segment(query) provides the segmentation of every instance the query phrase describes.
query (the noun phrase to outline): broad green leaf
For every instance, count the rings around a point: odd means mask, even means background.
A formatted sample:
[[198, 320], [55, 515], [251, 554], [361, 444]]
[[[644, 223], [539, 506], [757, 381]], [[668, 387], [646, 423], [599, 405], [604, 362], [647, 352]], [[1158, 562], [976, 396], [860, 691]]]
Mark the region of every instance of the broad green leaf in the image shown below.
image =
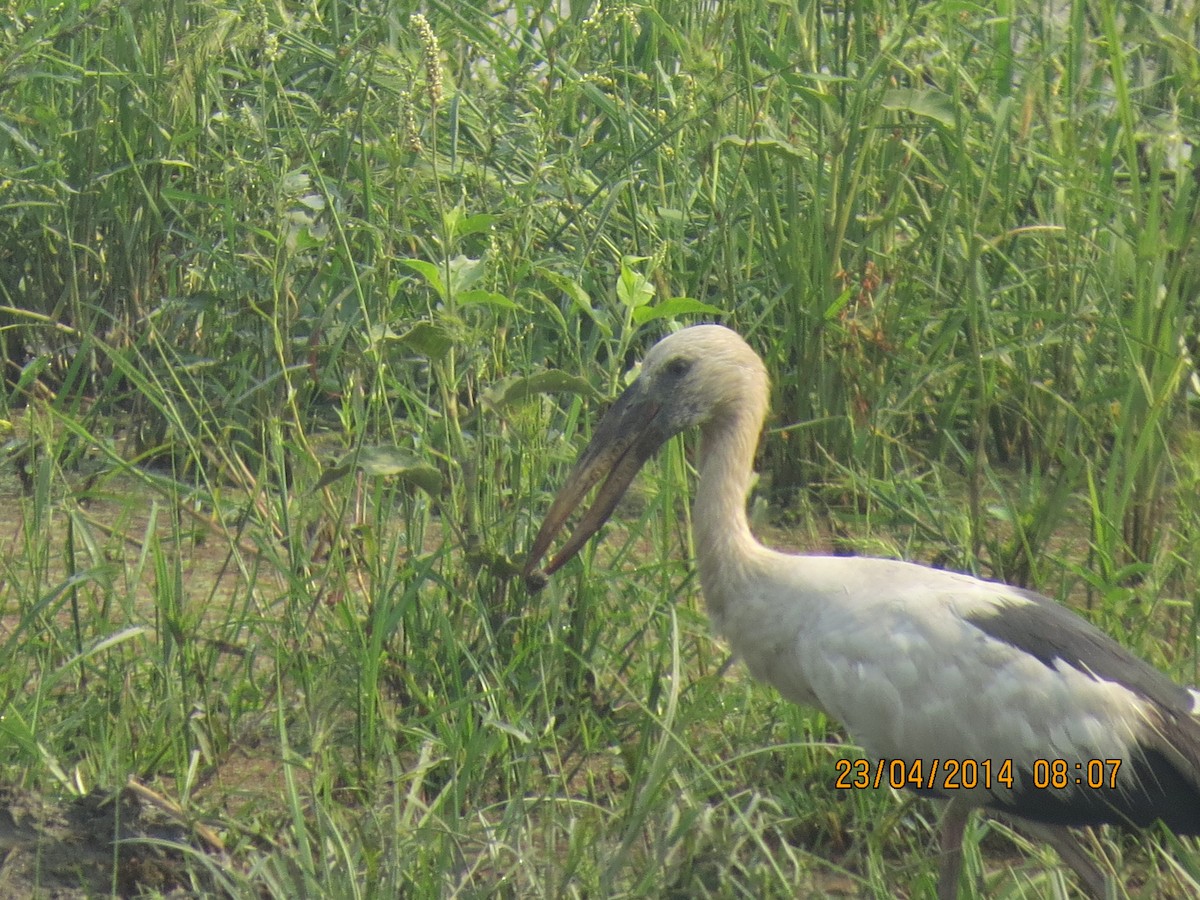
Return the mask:
[[436, 265], [425, 260], [413, 259], [402, 259], [400, 262], [421, 274], [427, 282], [444, 301], [446, 297], [446, 287], [442, 278], [441, 269]]
[[534, 273], [548, 282], [567, 296], [578, 311], [586, 315], [604, 330], [605, 337], [611, 337], [611, 331], [605, 322], [599, 317], [593, 308], [590, 296], [576, 281], [564, 275], [544, 267], [534, 267]]
[[438, 324], [426, 321], [417, 323], [405, 333], [397, 336], [389, 336], [389, 339], [399, 343], [420, 354], [434, 360], [442, 359], [454, 344], [454, 339], [449, 330]]
[[741, 136], [731, 135], [722, 139], [721, 143], [748, 150], [761, 150], [794, 160], [809, 160], [812, 156], [811, 151], [796, 146], [781, 139], [769, 137], [760, 137], [747, 140]]
[[597, 400], [598, 394], [587, 380], [560, 370], [554, 369], [540, 372], [529, 376], [515, 376], [499, 380], [490, 386], [482, 395], [481, 402], [487, 409], [500, 410], [515, 403], [524, 402], [536, 394], [567, 393], [574, 394]]
[[442, 482], [441, 473], [436, 467], [410, 452], [393, 446], [367, 446], [354, 453], [348, 454], [326, 470], [317, 484], [318, 489], [344, 477], [356, 468], [373, 477], [395, 477], [404, 482], [412, 485], [435, 497], [439, 494]]
[[639, 326], [651, 321], [659, 319], [673, 319], [680, 316], [691, 315], [722, 316], [724, 311], [716, 307], [691, 298], [679, 297], [663, 301], [651, 307], [645, 306], [634, 310], [632, 314], [633, 322]]
[[953, 127], [956, 120], [953, 102], [949, 96], [939, 90], [929, 89], [896, 88], [885, 91], [881, 104], [884, 109], [906, 112], [925, 118], [931, 119], [946, 127]]
[[634, 309], [644, 306], [650, 302], [655, 292], [655, 287], [646, 276], [634, 269], [633, 264], [645, 261], [646, 257], [624, 256], [621, 261], [621, 269], [616, 288], [618, 299], [627, 307]]
[[451, 241], [470, 235], [487, 231], [498, 218], [497, 216], [490, 214], [465, 215], [461, 207], [456, 207], [446, 213], [444, 220], [445, 230]]
[[394, 476], [423, 490], [432, 496], [437, 496], [441, 487], [442, 477], [440, 471], [434, 466], [412, 454], [395, 447], [374, 446], [364, 448], [359, 452], [358, 465], [366, 474], [374, 476]]
[[486, 271], [486, 264], [484, 260], [472, 258], [460, 254], [448, 262], [450, 293], [456, 298], [475, 287], [480, 282]]
[[467, 564], [475, 571], [485, 570], [494, 576], [501, 578], [508, 579], [519, 577], [522, 570], [521, 565], [503, 554], [486, 548], [467, 550], [466, 557]]
[[326, 468], [315, 486], [314, 490], [318, 490], [341, 479], [353, 471], [352, 463], [344, 461]]
[[507, 297], [500, 293], [479, 289], [462, 292], [456, 295], [457, 302], [461, 305], [469, 305], [486, 306], [511, 311], [523, 311], [523, 308]]

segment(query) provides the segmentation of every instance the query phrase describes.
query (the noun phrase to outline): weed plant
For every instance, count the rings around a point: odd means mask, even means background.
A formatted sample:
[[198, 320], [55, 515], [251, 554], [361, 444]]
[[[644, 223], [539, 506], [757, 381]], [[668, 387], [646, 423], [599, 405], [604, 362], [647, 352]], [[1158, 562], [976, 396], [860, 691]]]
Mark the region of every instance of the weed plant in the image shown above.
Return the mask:
[[[644, 2], [219, 3], [8, 0], [0, 9], [0, 356], [9, 472], [0, 608], [0, 769], [7, 784], [55, 798], [144, 784], [221, 837], [227, 852], [188, 851], [172, 883], [196, 894], [291, 897], [642, 897], [927, 896], [933, 888], [934, 807], [906, 796], [832, 790], [835, 758], [857, 753], [836, 724], [754, 685], [710, 634], [688, 562], [688, 447], [674, 445], [600, 541], [535, 598], [514, 578], [531, 532], [601, 409], [643, 350], [665, 331], [698, 320], [730, 323], [761, 350], [774, 377], [774, 413], [763, 443], [755, 511], [770, 541], [799, 549], [883, 552], [1031, 586], [1067, 601], [1181, 682], [1197, 682], [1200, 537], [1197, 353], [1200, 6], [1192, 2]], [[994, 897], [1065, 896], [1070, 882], [1055, 857], [988, 821], [975, 824], [967, 872]], [[1194, 896], [1200, 885], [1195, 842], [1100, 836], [1131, 896]]]

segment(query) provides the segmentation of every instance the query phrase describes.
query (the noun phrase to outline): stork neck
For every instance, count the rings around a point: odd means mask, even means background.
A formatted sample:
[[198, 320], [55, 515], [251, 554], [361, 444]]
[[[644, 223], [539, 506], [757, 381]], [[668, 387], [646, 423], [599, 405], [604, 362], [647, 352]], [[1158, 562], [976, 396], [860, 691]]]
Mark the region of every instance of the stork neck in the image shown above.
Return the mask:
[[711, 612], [719, 619], [724, 611], [727, 598], [736, 594], [735, 582], [746, 575], [748, 566], [763, 548], [752, 535], [746, 511], [746, 499], [751, 485], [753, 460], [763, 417], [744, 407], [742, 411], [723, 419], [711, 422], [703, 429], [699, 460], [699, 483], [693, 508], [693, 527], [697, 545], [696, 550], [702, 588]]

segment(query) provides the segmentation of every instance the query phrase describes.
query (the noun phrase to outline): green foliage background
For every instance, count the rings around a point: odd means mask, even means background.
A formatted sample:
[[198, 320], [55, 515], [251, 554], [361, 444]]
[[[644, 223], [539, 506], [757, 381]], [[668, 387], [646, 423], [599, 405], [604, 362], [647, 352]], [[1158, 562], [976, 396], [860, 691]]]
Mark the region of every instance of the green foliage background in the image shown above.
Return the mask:
[[[686, 565], [686, 454], [673, 448], [618, 532], [536, 600], [512, 578], [534, 526], [599, 409], [643, 349], [670, 327], [716, 319], [737, 328], [762, 352], [776, 383], [758, 498], [802, 534], [775, 537], [812, 550], [834, 545], [931, 561], [1067, 596], [1141, 654], [1194, 683], [1200, 516], [1196, 417], [1197, 215], [1200, 10], [1195, 3], [909, 2], [389, 3], [8, 2], [0, 11], [0, 329], [10, 456], [21, 490], [2, 592], [7, 662], [0, 664], [6, 778], [68, 792], [140, 778], [162, 784], [186, 810], [218, 819], [234, 849], [229, 861], [195, 860], [190, 879], [231, 893], [422, 894], [773, 896], [834, 876], [879, 897], [928, 886], [926, 807], [829, 791], [831, 724], [721, 671]], [[282, 785], [266, 812], [244, 820], [199, 788], [248, 747], [277, 763]], [[993, 878], [1011, 891], [1042, 875], [1037, 867]], [[1150, 852], [1146, 878], [1197, 878], [1171, 872]], [[101, 501], [117, 521], [88, 514]]]

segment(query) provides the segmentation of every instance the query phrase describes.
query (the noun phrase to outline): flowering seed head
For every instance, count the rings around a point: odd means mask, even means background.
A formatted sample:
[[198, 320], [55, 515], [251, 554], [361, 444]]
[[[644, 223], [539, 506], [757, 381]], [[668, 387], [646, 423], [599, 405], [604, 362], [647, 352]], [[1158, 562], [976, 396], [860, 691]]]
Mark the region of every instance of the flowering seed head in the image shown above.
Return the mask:
[[426, 17], [420, 13], [414, 13], [410, 18], [410, 23], [416, 31], [422, 48], [422, 54], [425, 70], [430, 102], [435, 106], [441, 101], [443, 94], [443, 84], [440, 63], [440, 45]]

